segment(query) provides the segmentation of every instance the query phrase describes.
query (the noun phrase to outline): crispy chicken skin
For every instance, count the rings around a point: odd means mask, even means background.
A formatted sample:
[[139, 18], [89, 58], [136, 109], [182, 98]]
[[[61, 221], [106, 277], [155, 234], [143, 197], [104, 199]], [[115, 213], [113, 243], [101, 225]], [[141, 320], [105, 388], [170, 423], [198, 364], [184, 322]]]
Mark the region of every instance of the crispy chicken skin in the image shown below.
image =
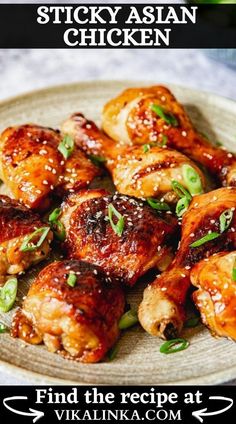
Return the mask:
[[[223, 250], [228, 251], [233, 251], [236, 247], [236, 215], [235, 211], [236, 205], [236, 188], [229, 187], [212, 191], [209, 193], [197, 196], [193, 199], [188, 210], [183, 217], [182, 226], [182, 235], [178, 251], [174, 260], [167, 270], [163, 273], [151, 284], [145, 289], [142, 302], [139, 308], [139, 319], [144, 329], [151, 334], [157, 336], [164, 338], [173, 338], [180, 332], [185, 318], [185, 306], [186, 298], [190, 285], [190, 271], [193, 266], [201, 260], [213, 254]], [[210, 232], [215, 232], [220, 233], [220, 215], [229, 208], [232, 212], [232, 219], [228, 228], [213, 240], [205, 243], [198, 247], [191, 247], [191, 244], [205, 236]]]
[[[24, 206], [19, 204], [15, 201], [6, 196], [1, 195], [0, 198], [0, 283], [4, 282], [6, 275], [21, 273], [32, 265], [43, 260], [48, 254], [50, 250], [50, 243], [52, 240], [52, 233], [50, 230], [41, 246], [32, 251], [28, 251], [24, 252], [20, 250], [25, 238], [31, 234], [36, 230], [48, 226], [42, 222], [37, 214], [34, 214]], [[32, 240], [35, 245], [40, 238], [41, 234], [39, 233]]]
[[203, 260], [194, 267], [191, 272], [191, 283], [198, 288], [193, 294], [193, 299], [201, 314], [202, 319], [205, 325], [207, 325], [213, 334], [216, 335], [230, 338], [236, 341], [236, 282], [233, 278], [233, 270], [235, 267], [236, 255], [236, 251], [228, 253], [226, 252], [222, 252], [212, 256], [206, 260]]
[[43, 127], [36, 125], [23, 125], [21, 126], [8, 128], [0, 135], [0, 177], [9, 188], [14, 198], [24, 204], [29, 208], [40, 210], [45, 210], [49, 208], [51, 201], [52, 192], [56, 189], [60, 193], [86, 187], [96, 175], [100, 174], [100, 170], [92, 164], [90, 160], [86, 158], [83, 152], [76, 147], [71, 156], [66, 160], [57, 148], [62, 139], [60, 132], [52, 129]]
[[164, 197], [165, 200], [175, 202], [177, 199], [173, 192], [171, 185], [172, 180], [176, 180], [186, 188], [186, 183], [183, 177], [183, 165], [189, 165], [193, 167], [200, 177], [203, 189], [205, 188], [205, 177], [201, 170], [189, 158], [175, 150], [156, 145], [140, 146], [135, 146], [119, 145], [102, 133], [92, 121], [88, 121], [82, 114], [78, 113], [73, 115], [62, 124], [62, 131], [72, 136], [75, 140], [76, 144], [88, 154], [100, 155], [106, 158], [106, 166], [112, 176], [114, 184], [120, 193], [141, 198], [144, 197]]
[[[100, 361], [115, 342], [119, 335], [118, 322], [124, 311], [125, 301], [122, 289], [108, 281], [100, 268], [85, 262], [72, 260], [54, 262], [43, 269], [33, 283], [23, 303], [22, 309], [18, 310], [13, 318], [12, 337], [18, 337], [29, 343], [34, 344], [44, 343], [49, 351], [58, 353], [69, 359], [87, 363]], [[76, 276], [76, 281], [73, 287], [68, 284], [68, 277], [71, 273]]]
[[[212, 145], [204, 136], [200, 135], [193, 126], [183, 107], [166, 87], [160, 86], [153, 86], [144, 88], [131, 88], [126, 90], [106, 104], [103, 111], [102, 122], [104, 131], [112, 138], [122, 145], [153, 143], [161, 143], [163, 139], [163, 135], [167, 137], [167, 146], [175, 149], [183, 153], [204, 166], [216, 177], [223, 186], [228, 185], [236, 186], [236, 159], [234, 155], [222, 149]], [[152, 109], [153, 105], [160, 107], [165, 114], [172, 116], [178, 121], [171, 125], [162, 118]]]
[[[167, 213], [159, 214], [144, 202], [134, 198], [118, 194], [111, 195], [103, 190], [89, 190], [70, 195], [62, 206], [62, 213], [61, 220], [65, 227], [67, 235], [65, 245], [69, 258], [83, 259], [101, 267], [109, 278], [131, 286], [135, 284], [138, 278], [150, 269], [156, 266], [163, 269], [171, 262], [171, 242], [176, 234], [177, 226], [177, 221], [175, 217]], [[122, 216], [124, 220], [123, 230], [121, 236], [115, 232], [108, 217], [108, 205], [112, 205]], [[116, 224], [118, 219], [114, 214], [111, 220]]]

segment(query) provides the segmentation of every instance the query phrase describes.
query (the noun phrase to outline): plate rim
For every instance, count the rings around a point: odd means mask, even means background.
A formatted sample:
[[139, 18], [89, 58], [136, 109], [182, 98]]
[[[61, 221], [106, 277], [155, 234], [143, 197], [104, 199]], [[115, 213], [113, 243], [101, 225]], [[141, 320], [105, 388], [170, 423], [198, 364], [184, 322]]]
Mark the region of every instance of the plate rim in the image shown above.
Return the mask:
[[68, 83], [60, 84], [50, 85], [40, 88], [34, 89], [29, 91], [25, 91], [14, 96], [11, 96], [0, 100], [0, 107], [3, 107], [8, 104], [16, 102], [20, 100], [26, 99], [34, 95], [57, 91], [58, 90], [62, 90], [69, 89], [74, 87], [96, 85], [100, 83], [105, 84], [120, 84], [131, 85], [131, 87], [139, 86], [143, 86], [158, 85], [165, 86], [172, 89], [181, 89], [181, 90], [194, 92], [196, 94], [204, 94], [215, 100], [219, 99], [235, 107], [236, 107], [236, 100], [226, 96], [222, 96], [218, 94], [205, 90], [200, 90], [180, 84], [170, 83], [165, 81], [147, 80], [121, 80], [103, 79], [99, 80], [91, 79], [92, 80], [77, 81]]
[[[236, 100], [205, 90], [200, 90], [179, 84], [153, 80], [141, 80], [105, 79], [97, 80], [93, 79], [91, 80], [77, 81], [68, 83], [51, 85], [46, 86], [17, 94], [0, 100], [0, 108], [25, 100], [34, 96], [52, 93], [65, 90], [92, 86], [97, 85], [100, 83], [110, 85], [124, 84], [124, 89], [129, 85], [132, 87], [139, 86], [162, 85], [166, 86], [172, 90], [178, 89], [186, 92], [190, 91], [196, 95], [205, 95], [213, 101], [219, 100], [229, 107], [231, 106], [236, 112]], [[0, 371], [12, 375], [16, 375], [20, 377], [26, 377], [32, 382], [47, 385], [52, 384], [63, 385], [93, 385], [93, 383], [88, 383], [60, 378], [50, 376], [46, 374], [40, 374], [39, 372], [30, 370], [24, 367], [13, 364], [0, 359]], [[196, 377], [168, 383], [158, 383], [158, 385], [179, 385], [200, 384], [204, 385], [228, 383], [232, 380], [231, 374], [236, 375], [236, 366], [234, 366], [229, 369], [204, 375], [203, 377]], [[120, 385], [129, 385], [121, 383]]]

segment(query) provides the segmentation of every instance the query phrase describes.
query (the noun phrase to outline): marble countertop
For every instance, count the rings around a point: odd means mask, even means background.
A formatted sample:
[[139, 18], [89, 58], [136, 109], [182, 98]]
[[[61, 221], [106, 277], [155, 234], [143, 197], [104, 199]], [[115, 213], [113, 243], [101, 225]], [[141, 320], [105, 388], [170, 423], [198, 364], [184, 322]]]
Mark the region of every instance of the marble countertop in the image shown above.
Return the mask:
[[[1, 77], [0, 88], [0, 100], [34, 89], [56, 84], [87, 80], [122, 79], [157, 80], [157, 82], [174, 83], [212, 92], [236, 99], [236, 70], [228, 67], [207, 57], [204, 51], [196, 50], [157, 50], [151, 49], [143, 50], [139, 49], [125, 50], [42, 50], [0, 50], [0, 73]], [[0, 384], [31, 384], [30, 380], [16, 376], [8, 376], [2, 368], [0, 375]]]

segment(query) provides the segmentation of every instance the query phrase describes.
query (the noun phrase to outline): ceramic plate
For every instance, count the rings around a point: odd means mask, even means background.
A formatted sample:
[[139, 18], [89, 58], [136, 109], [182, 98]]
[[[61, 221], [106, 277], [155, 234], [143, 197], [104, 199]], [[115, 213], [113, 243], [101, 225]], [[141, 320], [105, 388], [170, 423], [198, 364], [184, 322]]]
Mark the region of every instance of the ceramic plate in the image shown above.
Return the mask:
[[[2, 334], [0, 338], [0, 357], [2, 370], [22, 374], [36, 383], [49, 384], [49, 383], [104, 384], [124, 385], [131, 384], [135, 385], [148, 384], [216, 384], [236, 378], [236, 344], [228, 340], [213, 338], [203, 326], [192, 329], [185, 330], [183, 337], [189, 338], [190, 346], [187, 350], [171, 355], [164, 355], [159, 352], [161, 341], [146, 333], [138, 326], [123, 333], [119, 341], [119, 349], [117, 357], [111, 362], [105, 362], [97, 364], [81, 364], [63, 359], [58, 355], [50, 353], [42, 346], [30, 346], [17, 339], [13, 339], [7, 334]], [[106, 101], [127, 87], [147, 85], [141, 82], [98, 82], [81, 83], [51, 88], [27, 94], [0, 103], [0, 130], [11, 125], [32, 122], [57, 128], [63, 120], [73, 112], [80, 111], [99, 124], [102, 107]], [[236, 103], [230, 100], [206, 93], [177, 86], [168, 85], [180, 101], [184, 104], [198, 130], [209, 135], [212, 139], [222, 141], [230, 150], [236, 150]], [[20, 280], [18, 295], [18, 305], [26, 293], [31, 280], [37, 274], [38, 268], [29, 272]], [[129, 294], [129, 301], [133, 307], [140, 302], [144, 286], [141, 284]], [[1, 315], [0, 320], [9, 325], [11, 320], [12, 311], [8, 314]]]

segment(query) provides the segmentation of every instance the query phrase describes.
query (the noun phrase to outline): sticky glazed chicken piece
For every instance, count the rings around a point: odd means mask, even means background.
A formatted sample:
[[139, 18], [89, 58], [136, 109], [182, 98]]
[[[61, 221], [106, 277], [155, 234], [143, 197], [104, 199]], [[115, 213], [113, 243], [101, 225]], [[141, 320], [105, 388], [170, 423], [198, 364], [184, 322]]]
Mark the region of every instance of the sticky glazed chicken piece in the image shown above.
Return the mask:
[[197, 196], [193, 199], [188, 210], [185, 214], [182, 221], [182, 235], [178, 251], [174, 260], [167, 270], [158, 277], [145, 289], [142, 301], [139, 308], [139, 319], [144, 329], [152, 335], [161, 337], [166, 339], [176, 337], [181, 331], [185, 317], [185, 305], [190, 285], [190, 274], [191, 268], [201, 260], [223, 250], [228, 251], [233, 251], [236, 247], [236, 215], [235, 211], [236, 205], [236, 188], [230, 187], [215, 190], [203, 195]]
[[172, 250], [171, 243], [176, 235], [178, 225], [175, 217], [168, 213], [158, 213], [144, 202], [134, 198], [118, 194], [111, 195], [103, 190], [89, 190], [70, 195], [62, 207], [61, 221], [65, 227], [67, 236], [65, 244], [67, 255], [71, 258], [81, 259], [100, 266], [109, 278], [130, 286], [135, 284], [138, 278], [154, 267], [164, 268], [170, 263], [172, 256]]
[[213, 335], [230, 338], [236, 341], [236, 280], [235, 276], [236, 270], [236, 251], [231, 252], [222, 252], [212, 256], [194, 266], [191, 272], [191, 283], [198, 288], [193, 294], [194, 301], [201, 314], [201, 317], [205, 325], [207, 325], [211, 331]]
[[0, 137], [0, 177], [10, 190], [14, 198], [28, 207], [42, 211], [46, 210], [50, 207], [52, 194], [56, 188], [60, 193], [86, 187], [96, 175], [100, 174], [100, 170], [92, 164], [90, 160], [76, 147], [70, 156], [67, 160], [58, 149], [62, 139], [60, 132], [52, 129], [43, 127], [36, 125], [23, 125], [21, 126], [7, 128]]
[[175, 204], [178, 199], [172, 188], [172, 182], [176, 181], [188, 190], [188, 185], [184, 176], [184, 169], [193, 169], [198, 176], [200, 181], [199, 188], [201, 191], [205, 191], [206, 185], [205, 177], [201, 170], [189, 159], [184, 155], [175, 150], [156, 146], [151, 147], [146, 153], [145, 146], [128, 148], [124, 154], [118, 157], [114, 165], [114, 160], [107, 164], [111, 170], [114, 184], [119, 192], [125, 194], [141, 198], [146, 197], [158, 198]]
[[1, 195], [0, 198], [0, 283], [4, 283], [6, 276], [21, 273], [30, 267], [30, 266], [39, 262], [46, 258], [50, 250], [50, 245], [53, 236], [48, 226], [41, 221], [38, 215], [33, 213], [24, 206], [19, 204], [15, 201], [6, 196]]
[[124, 311], [125, 301], [122, 289], [108, 280], [100, 268], [85, 262], [73, 260], [67, 260], [59, 262], [54, 262], [43, 269], [33, 283], [23, 303], [22, 309], [17, 310], [12, 322], [12, 335], [32, 344], [44, 343], [49, 351], [58, 353], [69, 359], [89, 363], [100, 361], [116, 341], [119, 335], [118, 322]]
[[87, 120], [82, 114], [78, 113], [73, 115], [62, 124], [62, 132], [69, 134], [74, 138], [78, 146], [83, 149], [86, 153], [101, 156], [107, 160], [105, 164], [112, 176], [115, 187], [120, 193], [141, 198], [145, 197], [164, 198], [165, 201], [176, 202], [177, 198], [174, 193], [171, 184], [173, 180], [178, 181], [183, 187], [188, 188], [183, 173], [184, 167], [189, 166], [194, 169], [200, 180], [202, 189], [204, 192], [206, 185], [205, 177], [201, 170], [189, 158], [173, 149], [166, 148], [166, 146], [149, 145], [139, 146], [119, 146], [112, 140], [99, 130], [97, 126], [91, 121]]
[[183, 107], [166, 87], [160, 86], [152, 86], [143, 88], [131, 88], [126, 90], [106, 104], [103, 111], [102, 120], [103, 128], [108, 135], [122, 145], [154, 143], [161, 144], [164, 138], [168, 147], [173, 148], [185, 154], [195, 161], [205, 166], [213, 176], [218, 178], [219, 182], [224, 186], [229, 185], [236, 186], [236, 157], [231, 153], [210, 143], [210, 141], [196, 131]]

